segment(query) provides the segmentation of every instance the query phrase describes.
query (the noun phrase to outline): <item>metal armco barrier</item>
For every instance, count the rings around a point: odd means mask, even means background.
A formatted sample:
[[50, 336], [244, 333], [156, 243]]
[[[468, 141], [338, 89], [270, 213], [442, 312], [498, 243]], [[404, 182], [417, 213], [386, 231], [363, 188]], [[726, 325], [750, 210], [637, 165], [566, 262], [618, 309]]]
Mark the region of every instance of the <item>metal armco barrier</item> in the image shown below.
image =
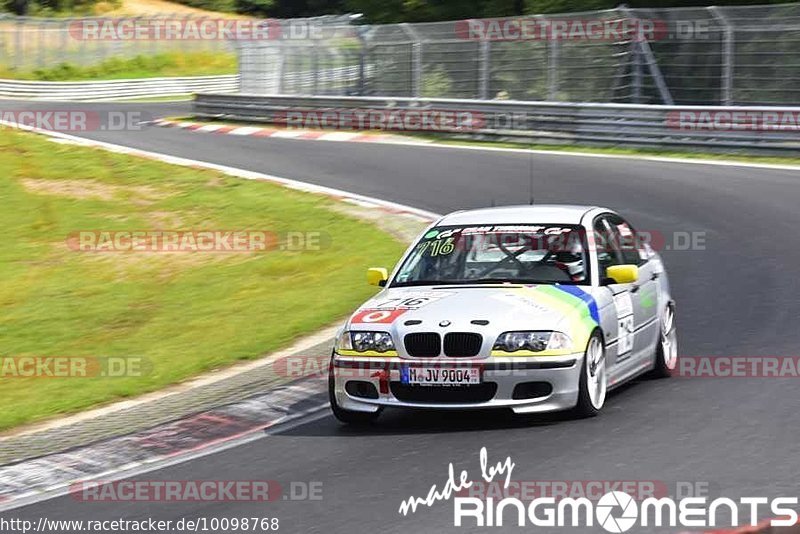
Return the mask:
[[28, 81], [0, 79], [0, 97], [23, 99], [48, 100], [110, 100], [122, 98], [151, 97], [185, 94], [206, 91], [211, 91], [223, 93], [237, 91], [239, 86], [239, 75], [222, 75], [213, 76], [150, 78], [102, 81], [58, 82]]
[[[790, 156], [792, 151], [800, 153], [800, 107], [733, 107], [715, 106], [703, 107], [652, 105], [506, 101], [364, 97], [339, 97], [230, 94], [196, 94], [193, 106], [195, 116], [206, 118], [221, 118], [310, 128], [318, 122], [320, 127], [338, 127], [336, 122], [357, 116], [366, 117], [364, 124], [369, 125], [369, 114], [373, 113], [377, 119], [396, 117], [395, 125], [401, 125], [406, 118], [416, 114], [409, 129], [429, 132], [433, 131], [480, 137], [504, 138], [562, 144], [593, 144], [674, 148], [696, 148], [706, 151], [717, 150], [750, 153], [779, 153]], [[434, 119], [418, 128], [420, 114]], [[313, 118], [310, 125], [303, 120], [308, 117]], [[436, 112], [441, 112], [440, 120], [435, 120]], [[391, 131], [405, 129], [388, 127]]]

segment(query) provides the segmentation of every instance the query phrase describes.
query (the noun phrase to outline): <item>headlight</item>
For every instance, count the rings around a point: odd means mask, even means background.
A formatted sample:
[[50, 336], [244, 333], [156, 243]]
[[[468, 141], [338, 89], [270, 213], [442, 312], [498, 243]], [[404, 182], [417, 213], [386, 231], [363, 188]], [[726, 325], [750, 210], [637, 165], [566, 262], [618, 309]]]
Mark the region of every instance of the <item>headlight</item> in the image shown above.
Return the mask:
[[571, 349], [571, 339], [565, 333], [554, 331], [520, 331], [518, 332], [506, 332], [500, 335], [494, 345], [493, 350], [499, 350], [507, 352], [515, 352], [521, 350], [527, 350], [535, 352], [540, 352], [547, 349], [556, 350]]
[[382, 353], [391, 350], [395, 348], [390, 334], [386, 332], [374, 332], [355, 331], [351, 332], [344, 332], [337, 342], [337, 349], [354, 350], [358, 352], [362, 352], [373, 351]]
[[349, 331], [344, 331], [339, 337], [336, 341], [335, 346], [335, 351], [340, 349], [345, 350], [353, 350], [351, 337]]

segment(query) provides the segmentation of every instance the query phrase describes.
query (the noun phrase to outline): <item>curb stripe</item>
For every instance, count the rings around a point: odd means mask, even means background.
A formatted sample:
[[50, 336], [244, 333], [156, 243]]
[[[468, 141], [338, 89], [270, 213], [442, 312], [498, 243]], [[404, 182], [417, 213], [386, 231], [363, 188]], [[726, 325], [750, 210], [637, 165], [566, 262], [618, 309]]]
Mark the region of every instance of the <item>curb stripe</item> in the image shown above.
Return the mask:
[[[365, 142], [380, 143], [405, 146], [425, 147], [446, 150], [466, 150], [490, 152], [500, 152], [516, 154], [533, 154], [552, 157], [575, 158], [594, 158], [628, 160], [633, 160], [671, 164], [718, 166], [796, 171], [800, 171], [800, 165], [741, 161], [730, 159], [697, 159], [686, 157], [629, 154], [618, 154], [597, 152], [567, 151], [525, 148], [517, 148], [490, 146], [438, 143], [432, 140], [421, 139], [399, 135], [395, 136], [382, 134], [358, 134], [358, 137], [346, 141], [349, 142]], [[283, 134], [284, 130], [277, 130], [273, 128], [263, 128], [258, 132], [249, 135], [260, 137], [270, 137], [311, 139], [299, 137], [303, 134], [292, 136]], [[146, 123], [161, 127], [176, 127], [178, 123], [167, 119], [158, 119]], [[314, 138], [312, 140], [333, 141], [343, 141], [338, 139]], [[202, 125], [196, 130], [203, 131], [211, 131], [205, 129], [205, 123], [196, 123]]]
[[169, 128], [178, 128], [193, 131], [241, 136], [270, 137], [285, 139], [313, 140], [339, 142], [364, 142], [419, 145], [434, 144], [430, 141], [413, 139], [383, 134], [365, 134], [360, 132], [338, 131], [290, 130], [268, 127], [246, 126], [229, 126], [218, 124], [211, 124], [199, 122], [182, 122], [166, 119], [157, 119], [148, 123], [154, 126]]

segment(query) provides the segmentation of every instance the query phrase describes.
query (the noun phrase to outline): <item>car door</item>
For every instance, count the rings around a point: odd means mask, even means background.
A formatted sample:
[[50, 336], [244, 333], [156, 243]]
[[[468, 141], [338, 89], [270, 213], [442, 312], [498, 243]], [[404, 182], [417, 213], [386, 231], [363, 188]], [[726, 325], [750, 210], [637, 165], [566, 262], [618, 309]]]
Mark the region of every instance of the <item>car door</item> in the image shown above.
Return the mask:
[[638, 235], [630, 224], [620, 216], [616, 214], [608, 217], [606, 221], [614, 235], [614, 239], [619, 245], [619, 252], [625, 264], [636, 265], [638, 269], [638, 281], [630, 287], [631, 298], [634, 315], [634, 328], [632, 352], [636, 354], [642, 353], [643, 358], [647, 357], [652, 349], [655, 338], [658, 334], [657, 330], [658, 300], [658, 284], [657, 280], [660, 273], [656, 272], [654, 264], [643, 249]]
[[627, 368], [636, 362], [632, 356], [636, 354], [635, 347], [636, 315], [635, 294], [638, 290], [637, 283], [618, 284], [606, 276], [607, 267], [626, 264], [619, 242], [619, 235], [609, 220], [614, 214], [604, 214], [594, 218], [593, 227], [597, 256], [599, 280], [604, 289], [609, 292], [613, 304], [610, 308], [615, 316], [613, 322], [612, 337], [607, 334], [606, 343], [609, 352], [607, 356], [613, 355], [612, 370], [612, 382], [626, 374]]

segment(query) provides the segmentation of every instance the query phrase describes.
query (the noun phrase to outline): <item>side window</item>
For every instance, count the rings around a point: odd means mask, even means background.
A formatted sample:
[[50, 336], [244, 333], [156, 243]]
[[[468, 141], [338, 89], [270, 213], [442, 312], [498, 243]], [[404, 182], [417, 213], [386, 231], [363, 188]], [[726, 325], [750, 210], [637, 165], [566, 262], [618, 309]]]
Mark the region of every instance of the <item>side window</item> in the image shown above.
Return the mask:
[[594, 233], [594, 246], [597, 252], [599, 273], [599, 278], [602, 282], [606, 277], [606, 269], [611, 266], [624, 264], [623, 259], [614, 236], [615, 232], [611, 228], [608, 223], [608, 215], [601, 215], [595, 219], [593, 227]]
[[616, 216], [611, 216], [607, 221], [614, 233], [614, 239], [617, 243], [624, 263], [634, 265], [640, 265], [646, 262], [639, 250], [636, 235], [634, 229], [623, 218]]

